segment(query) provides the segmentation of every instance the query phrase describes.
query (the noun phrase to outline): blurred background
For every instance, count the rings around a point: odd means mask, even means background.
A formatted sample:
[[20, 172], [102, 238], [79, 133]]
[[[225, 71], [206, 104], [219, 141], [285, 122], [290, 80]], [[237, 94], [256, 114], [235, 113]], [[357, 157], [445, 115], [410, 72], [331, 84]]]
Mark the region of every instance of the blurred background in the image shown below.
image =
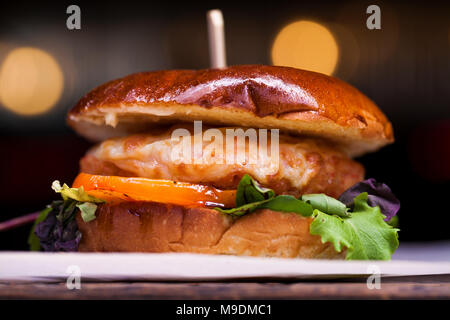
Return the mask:
[[[366, 167], [368, 176], [387, 183], [402, 202], [400, 217], [400, 241], [427, 241], [449, 239], [450, 211], [446, 202], [450, 195], [450, 77], [449, 67], [450, 24], [448, 3], [428, 1], [419, 2], [409, 1], [392, 3], [383, 1], [359, 2], [312, 1], [232, 2], [185, 3], [124, 1], [119, 3], [102, 1], [76, 1], [81, 10], [81, 30], [68, 30], [66, 26], [68, 2], [22, 1], [18, 0], [0, 4], [0, 221], [39, 210], [57, 197], [49, 187], [54, 179], [70, 183], [78, 172], [78, 161], [91, 144], [76, 136], [65, 124], [65, 114], [85, 93], [106, 81], [136, 72], [163, 69], [188, 68], [196, 69], [209, 67], [206, 10], [220, 8], [224, 14], [228, 64], [271, 64], [292, 66], [329, 74], [351, 83], [374, 100], [392, 121], [397, 143], [359, 159]], [[26, 226], [0, 234], [0, 250], [27, 250], [26, 238], [30, 227]], [[369, 30], [366, 26], [367, 6], [377, 4], [381, 10], [381, 30]]]

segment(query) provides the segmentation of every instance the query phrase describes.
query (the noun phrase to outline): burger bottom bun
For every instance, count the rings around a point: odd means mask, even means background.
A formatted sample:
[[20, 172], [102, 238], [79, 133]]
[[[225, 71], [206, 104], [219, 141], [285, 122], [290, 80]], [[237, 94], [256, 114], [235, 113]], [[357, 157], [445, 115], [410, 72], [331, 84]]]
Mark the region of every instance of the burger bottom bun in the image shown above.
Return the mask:
[[344, 258], [344, 252], [338, 253], [330, 243], [322, 243], [320, 237], [310, 234], [309, 229], [312, 218], [306, 218], [293, 213], [282, 213], [265, 209], [256, 211], [240, 218], [234, 219], [215, 210], [204, 208], [189, 208], [173, 205], [148, 202], [124, 202], [115, 204], [103, 204], [98, 207], [95, 220], [87, 223], [83, 221], [80, 214], [77, 215], [77, 224], [83, 236], [79, 246], [79, 252], [151, 252], [156, 253], [179, 252], [275, 257], [292, 258], [311, 258], [340, 259]]

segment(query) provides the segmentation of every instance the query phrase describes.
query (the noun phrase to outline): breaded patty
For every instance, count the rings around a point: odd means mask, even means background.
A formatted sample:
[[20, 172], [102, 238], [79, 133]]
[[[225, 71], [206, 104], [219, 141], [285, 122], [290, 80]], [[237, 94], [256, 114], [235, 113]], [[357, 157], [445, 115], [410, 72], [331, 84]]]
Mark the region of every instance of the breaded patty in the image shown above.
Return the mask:
[[361, 165], [330, 145], [317, 139], [281, 136], [279, 140], [279, 157], [277, 161], [268, 154], [264, 157], [258, 159], [257, 163], [249, 162], [249, 151], [254, 147], [258, 147], [258, 141], [247, 141], [244, 148], [236, 144], [234, 150], [236, 154], [246, 153], [245, 161], [230, 164], [225, 161], [218, 163], [214, 149], [209, 145], [213, 142], [203, 142], [203, 153], [194, 155], [203, 159], [202, 163], [180, 163], [178, 159], [173, 159], [173, 149], [181, 142], [171, 139], [170, 130], [162, 133], [142, 134], [107, 140], [92, 148], [81, 161], [81, 172], [93, 174], [143, 177], [157, 179], [163, 179], [211, 185], [223, 189], [235, 189], [244, 174], [249, 174], [264, 186], [274, 189], [277, 194], [290, 194], [296, 196], [307, 193], [324, 193], [337, 198], [343, 191], [364, 178], [364, 170]]

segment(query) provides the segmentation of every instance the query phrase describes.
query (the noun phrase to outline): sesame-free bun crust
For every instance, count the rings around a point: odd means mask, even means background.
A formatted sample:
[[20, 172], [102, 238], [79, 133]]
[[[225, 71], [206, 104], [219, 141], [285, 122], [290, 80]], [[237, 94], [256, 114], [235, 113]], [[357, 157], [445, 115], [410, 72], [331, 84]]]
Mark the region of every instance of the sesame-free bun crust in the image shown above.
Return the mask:
[[358, 156], [377, 149], [393, 141], [393, 131], [390, 122], [372, 101], [352, 86], [335, 78], [318, 73], [285, 67], [254, 65], [243, 65], [219, 69], [155, 71], [134, 74], [107, 83], [93, 90], [81, 99], [68, 115], [68, 123], [81, 135], [93, 141], [101, 141], [107, 138], [127, 135], [133, 133], [145, 131], [160, 124], [170, 124], [197, 120], [201, 120], [210, 125], [225, 126], [236, 126], [260, 128], [276, 128], [294, 135], [304, 135], [318, 137], [333, 141], [350, 156]]
[[97, 219], [87, 223], [82, 220], [80, 214], [76, 215], [78, 226], [83, 236], [79, 246], [79, 252], [151, 252], [155, 253], [178, 252], [200, 253], [293, 258], [312, 258], [339, 259], [344, 258], [344, 252], [338, 253], [330, 243], [322, 243], [319, 236], [311, 235], [309, 229], [312, 219], [303, 217], [293, 213], [284, 213], [271, 211], [266, 209], [253, 212], [238, 219], [234, 219], [215, 210], [204, 208], [187, 208], [175, 205], [146, 202], [124, 202], [113, 204], [100, 204], [96, 212]]

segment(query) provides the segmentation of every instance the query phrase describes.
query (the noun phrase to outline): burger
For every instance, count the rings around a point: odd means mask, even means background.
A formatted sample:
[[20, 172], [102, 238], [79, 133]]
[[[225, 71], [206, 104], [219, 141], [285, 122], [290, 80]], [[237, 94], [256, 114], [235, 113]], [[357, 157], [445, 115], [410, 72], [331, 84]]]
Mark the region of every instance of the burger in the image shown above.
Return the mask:
[[398, 230], [394, 224], [400, 204], [387, 185], [364, 177], [364, 167], [352, 159], [394, 142], [392, 125], [376, 105], [368, 98], [349, 84], [323, 74], [286, 67], [255, 65], [243, 65], [219, 69], [155, 71], [134, 74], [101, 85], [84, 96], [68, 113], [67, 123], [80, 135], [96, 143], [80, 161], [80, 172], [71, 186], [55, 181], [51, 187], [62, 197], [43, 210], [36, 221], [29, 239], [31, 249], [49, 251], [107, 252], [143, 252], [160, 253], [175, 252], [293, 258], [365, 260], [389, 260], [398, 246]]

